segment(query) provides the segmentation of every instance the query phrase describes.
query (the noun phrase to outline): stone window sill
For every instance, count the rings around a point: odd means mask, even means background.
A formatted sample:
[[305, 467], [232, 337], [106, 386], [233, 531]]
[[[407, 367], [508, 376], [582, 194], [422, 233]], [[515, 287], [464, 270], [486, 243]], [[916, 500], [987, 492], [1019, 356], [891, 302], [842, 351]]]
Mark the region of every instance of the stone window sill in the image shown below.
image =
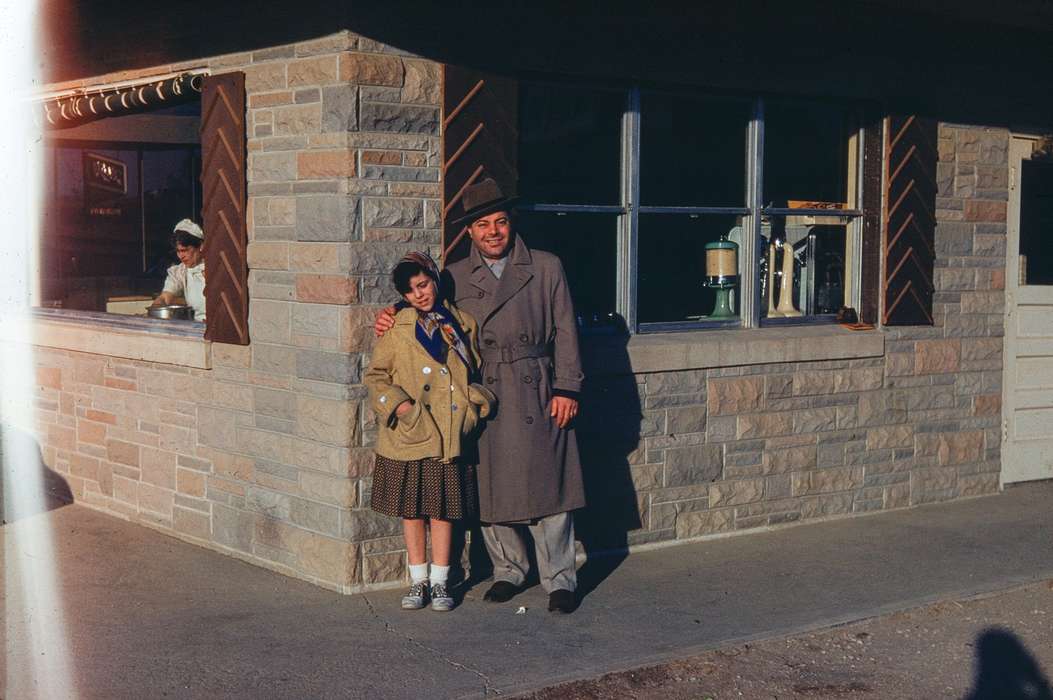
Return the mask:
[[837, 325], [789, 326], [742, 330], [720, 330], [638, 335], [630, 338], [588, 337], [581, 339], [586, 374], [601, 374], [642, 373], [781, 363], [880, 357], [884, 355], [884, 335], [880, 330], [852, 331]]
[[76, 312], [35, 309], [23, 316], [6, 320], [14, 338], [39, 346], [99, 355], [203, 369], [211, 369], [211, 342], [204, 339], [204, 324], [197, 322], [176, 322], [89, 312]]

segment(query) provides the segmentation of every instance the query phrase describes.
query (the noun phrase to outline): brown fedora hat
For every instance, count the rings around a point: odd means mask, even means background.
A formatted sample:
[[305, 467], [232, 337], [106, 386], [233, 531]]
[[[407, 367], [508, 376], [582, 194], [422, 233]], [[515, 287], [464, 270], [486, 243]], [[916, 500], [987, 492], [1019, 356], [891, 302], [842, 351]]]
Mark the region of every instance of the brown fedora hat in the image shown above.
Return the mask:
[[458, 227], [469, 225], [479, 218], [498, 211], [509, 211], [517, 201], [518, 197], [505, 197], [498, 183], [493, 178], [487, 178], [466, 188], [461, 199], [462, 213], [450, 222]]

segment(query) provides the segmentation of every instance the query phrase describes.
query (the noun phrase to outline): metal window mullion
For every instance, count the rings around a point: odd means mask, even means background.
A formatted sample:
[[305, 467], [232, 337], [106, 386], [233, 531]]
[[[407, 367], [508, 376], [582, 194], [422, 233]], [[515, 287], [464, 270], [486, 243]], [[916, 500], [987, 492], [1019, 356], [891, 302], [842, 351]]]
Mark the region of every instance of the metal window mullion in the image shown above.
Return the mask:
[[[846, 261], [846, 265], [851, 265], [851, 274], [847, 276], [852, 280], [852, 288], [845, 290], [845, 299], [848, 305], [855, 309], [861, 309], [862, 297], [863, 220], [861, 216], [852, 220], [848, 234], [852, 236], [853, 242], [852, 248], [855, 253], [852, 260]], [[865, 130], [861, 124], [858, 130], [855, 178], [856, 195], [855, 199], [858, 209], [862, 212], [868, 204], [863, 200], [864, 194], [863, 176], [865, 149]]]
[[146, 273], [148, 264], [147, 257], [147, 251], [145, 199], [144, 170], [144, 149], [139, 145], [137, 155], [137, 163], [138, 169], [137, 176], [139, 181], [138, 194], [140, 213], [139, 219], [140, 229], [141, 258], [142, 272]]
[[634, 334], [639, 331], [637, 312], [638, 284], [638, 264], [637, 260], [639, 217], [640, 107], [640, 88], [634, 87], [628, 91], [626, 110], [623, 117], [621, 205], [624, 211], [621, 217], [621, 222], [618, 251], [618, 311], [623, 317], [630, 332]]
[[548, 203], [538, 203], [534, 204], [525, 204], [517, 206], [518, 210], [527, 211], [553, 213], [596, 213], [619, 214], [624, 213], [624, 207], [621, 205], [592, 205], [570, 204]]
[[641, 213], [674, 214], [706, 214], [729, 215], [748, 215], [751, 210], [747, 207], [709, 207], [701, 206], [697, 207], [693, 206], [641, 206], [637, 207]]
[[740, 289], [740, 315], [743, 327], [754, 328], [759, 326], [761, 305], [758, 260], [758, 253], [761, 230], [763, 159], [763, 101], [759, 98], [754, 101], [754, 111], [749, 130], [747, 154], [747, 184], [748, 206], [750, 210], [744, 230], [748, 235], [743, 235], [740, 263], [741, 278]]

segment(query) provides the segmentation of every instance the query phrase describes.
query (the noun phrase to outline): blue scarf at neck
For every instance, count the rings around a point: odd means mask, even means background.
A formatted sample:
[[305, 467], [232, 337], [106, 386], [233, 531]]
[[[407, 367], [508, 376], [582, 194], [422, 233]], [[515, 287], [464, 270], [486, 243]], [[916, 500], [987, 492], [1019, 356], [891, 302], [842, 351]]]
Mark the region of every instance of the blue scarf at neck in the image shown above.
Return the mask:
[[420, 344], [437, 363], [446, 363], [449, 349], [453, 349], [467, 368], [472, 369], [472, 364], [468, 356], [466, 335], [454, 316], [443, 303], [437, 303], [430, 312], [417, 311], [418, 318], [415, 327], [415, 336]]

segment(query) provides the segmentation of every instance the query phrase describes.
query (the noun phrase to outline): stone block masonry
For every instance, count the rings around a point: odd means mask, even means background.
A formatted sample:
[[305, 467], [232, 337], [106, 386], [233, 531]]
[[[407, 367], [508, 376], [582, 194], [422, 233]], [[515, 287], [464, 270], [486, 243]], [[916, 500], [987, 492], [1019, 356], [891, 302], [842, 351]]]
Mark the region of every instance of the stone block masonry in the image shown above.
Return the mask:
[[[360, 378], [373, 346], [372, 320], [378, 306], [393, 300], [387, 273], [400, 256], [413, 248], [440, 254], [440, 66], [345, 31], [312, 41], [144, 70], [143, 77], [204, 65], [216, 73], [238, 69], [247, 75], [250, 346], [211, 345], [212, 368], [204, 370], [40, 347], [37, 351], [35, 432], [46, 465], [67, 480], [76, 501], [343, 593], [400, 583], [405, 573], [400, 523], [368, 509], [375, 425]], [[935, 326], [886, 329], [885, 357], [589, 377], [579, 428], [590, 506], [578, 516], [579, 531], [587, 549], [665, 542], [980, 494], [998, 489], [1001, 364], [1008, 134], [1003, 131], [943, 124], [940, 135]], [[106, 82], [105, 75], [80, 84]]]
[[[212, 369], [202, 370], [45, 348], [36, 349], [39, 401], [35, 430], [46, 464], [68, 481], [76, 501], [341, 592], [401, 580], [403, 569], [399, 522], [376, 516], [367, 507], [372, 461], [372, 423], [359, 379], [372, 345], [371, 321], [377, 304], [393, 298], [386, 278], [396, 259], [412, 248], [439, 253], [439, 66], [345, 31], [320, 39], [246, 53], [192, 61], [185, 66], [246, 73], [247, 100], [251, 346], [212, 345]], [[139, 72], [144, 76], [179, 70], [182, 66], [160, 66]], [[83, 86], [108, 81], [101, 75], [81, 82]]]

